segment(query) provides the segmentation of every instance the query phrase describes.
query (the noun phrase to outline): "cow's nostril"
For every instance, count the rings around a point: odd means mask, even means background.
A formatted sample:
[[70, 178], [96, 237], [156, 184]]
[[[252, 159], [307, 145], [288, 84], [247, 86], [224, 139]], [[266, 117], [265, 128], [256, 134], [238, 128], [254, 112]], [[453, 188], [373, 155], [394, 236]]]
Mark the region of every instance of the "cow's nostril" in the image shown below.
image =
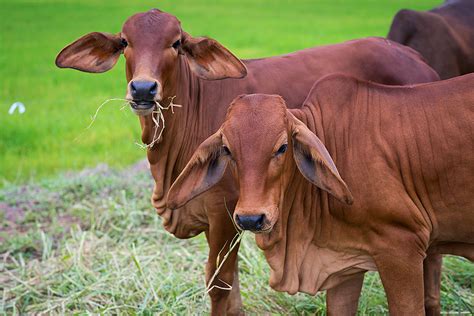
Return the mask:
[[132, 81], [130, 85], [132, 95], [136, 94], [137, 91], [135, 85], [133, 81]]
[[157, 93], [157, 89], [158, 85], [157, 87], [157, 82], [154, 82], [154, 83], [151, 88], [150, 91], [150, 95], [151, 93], [154, 97]]
[[262, 230], [264, 222], [265, 214], [260, 214], [262, 215], [252, 215], [250, 216], [236, 215], [236, 222], [239, 227], [244, 230], [248, 230], [257, 231]]

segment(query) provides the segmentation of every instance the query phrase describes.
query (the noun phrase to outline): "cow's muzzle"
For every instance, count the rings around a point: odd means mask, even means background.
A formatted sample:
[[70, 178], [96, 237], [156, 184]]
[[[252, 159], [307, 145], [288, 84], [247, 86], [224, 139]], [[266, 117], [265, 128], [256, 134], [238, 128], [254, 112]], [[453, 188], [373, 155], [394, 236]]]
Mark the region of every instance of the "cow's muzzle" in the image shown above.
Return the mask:
[[137, 115], [147, 115], [152, 113], [155, 108], [157, 100], [156, 101], [159, 86], [157, 81], [151, 80], [132, 80], [129, 84], [129, 91], [128, 95], [132, 109]]
[[130, 93], [133, 99], [136, 100], [150, 101], [154, 101], [155, 98], [157, 94], [158, 88], [158, 83], [155, 81], [146, 81], [134, 80], [130, 82]]

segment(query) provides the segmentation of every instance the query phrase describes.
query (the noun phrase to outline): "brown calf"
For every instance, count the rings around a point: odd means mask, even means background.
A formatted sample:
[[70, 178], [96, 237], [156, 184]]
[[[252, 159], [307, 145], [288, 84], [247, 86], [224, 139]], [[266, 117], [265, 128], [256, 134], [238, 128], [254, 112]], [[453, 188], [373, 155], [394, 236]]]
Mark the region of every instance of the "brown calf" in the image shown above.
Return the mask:
[[[143, 142], [149, 144], [153, 141], [156, 129], [153, 118], [156, 102], [168, 107], [171, 98], [175, 96], [174, 103], [184, 106], [173, 114], [169, 111], [163, 111], [166, 127], [159, 141], [150, 146], [147, 154], [155, 184], [152, 200], [153, 205], [163, 220], [164, 228], [179, 238], [188, 238], [205, 231], [210, 249], [206, 270], [207, 282], [214, 272], [218, 254], [234, 236], [232, 221], [226, 213], [222, 197], [226, 197], [227, 205], [232, 212], [238, 197], [238, 190], [228, 176], [209, 192], [184, 207], [171, 212], [166, 206], [165, 198], [172, 183], [183, 169], [197, 146], [217, 129], [223, 121], [228, 106], [233, 98], [242, 93], [275, 93], [283, 96], [289, 107], [300, 106], [316, 79], [333, 72], [345, 72], [365, 79], [388, 84], [405, 84], [434, 81], [439, 78], [434, 71], [424, 63], [419, 54], [408, 48], [384, 39], [370, 38], [322, 47], [312, 48], [281, 56], [241, 61], [215, 40], [201, 37], [197, 38], [191, 36], [182, 29], [177, 18], [167, 13], [155, 9], [129, 17], [119, 34], [94, 33], [88, 34], [66, 47], [58, 56], [56, 62], [59, 67], [67, 67], [89, 72], [102, 72], [111, 69], [122, 53], [126, 59], [127, 95], [133, 110], [139, 115]], [[238, 281], [235, 277], [236, 250], [229, 258], [216, 280], [217, 285], [226, 286], [218, 280], [234, 285], [229, 298], [229, 291], [217, 289], [210, 291], [213, 314], [238, 313], [241, 305]]]
[[234, 222], [243, 229], [256, 232], [257, 245], [263, 250], [271, 269], [270, 284], [274, 289], [292, 294], [299, 291], [311, 294], [343, 284], [359, 284], [365, 271], [378, 269], [388, 298], [390, 312], [394, 315], [424, 315], [423, 292], [423, 260], [430, 251], [468, 255], [473, 259], [474, 246], [474, 136], [471, 132], [474, 128], [474, 74], [442, 82], [408, 87], [391, 87], [371, 83], [343, 75], [329, 76], [315, 84], [301, 109], [288, 110], [283, 99], [279, 96], [258, 94], [240, 96], [234, 100], [220, 129], [199, 146], [188, 164], [169, 191], [168, 202], [171, 209], [180, 207], [218, 182], [229, 166], [241, 192], [234, 213]]

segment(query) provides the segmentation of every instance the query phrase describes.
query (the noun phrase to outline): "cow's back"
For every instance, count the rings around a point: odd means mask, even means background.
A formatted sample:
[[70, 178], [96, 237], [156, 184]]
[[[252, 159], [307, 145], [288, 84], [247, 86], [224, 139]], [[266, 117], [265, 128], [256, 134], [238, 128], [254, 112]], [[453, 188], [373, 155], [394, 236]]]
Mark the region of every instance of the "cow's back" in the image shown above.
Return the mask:
[[339, 44], [311, 48], [285, 55], [262, 59], [244, 61], [248, 68], [248, 93], [259, 93], [278, 94], [282, 96], [290, 107], [299, 107], [302, 103], [314, 82], [331, 73], [343, 73], [366, 80], [391, 85], [402, 85], [435, 81], [440, 79], [435, 71], [427, 65], [421, 55], [412, 49], [386, 39], [376, 37], [349, 41]]
[[326, 75], [333, 73], [344, 73], [367, 80], [390, 85], [401, 85], [436, 81], [440, 79], [433, 69], [425, 63], [422, 57], [412, 49], [383, 38], [365, 38], [367, 39], [354, 40], [338, 44], [311, 48], [284, 55], [259, 59], [243, 60], [249, 72], [246, 77], [238, 80], [230, 79], [215, 81], [203, 81], [203, 101], [216, 107], [226, 107], [238, 94], [250, 94], [254, 93], [277, 94], [282, 96], [290, 108], [299, 107], [306, 97], [314, 82]]
[[[366, 212], [377, 211], [368, 217], [382, 218], [394, 216], [391, 220], [407, 224], [417, 217], [420, 222], [425, 222], [433, 232], [432, 240], [468, 242], [474, 234], [474, 127], [474, 74], [440, 82], [410, 87], [391, 87], [374, 84], [343, 76], [331, 76], [314, 87], [317, 92], [315, 98], [321, 109], [323, 126], [313, 128], [322, 134], [340, 172], [354, 194], [354, 208]], [[367, 216], [356, 212], [349, 216]], [[400, 209], [405, 204], [406, 210]]]
[[474, 8], [474, 1], [470, 0], [448, 0], [442, 5], [431, 10], [430, 11], [436, 14], [438, 14], [453, 22], [454, 23], [467, 26], [474, 26], [473, 16]]

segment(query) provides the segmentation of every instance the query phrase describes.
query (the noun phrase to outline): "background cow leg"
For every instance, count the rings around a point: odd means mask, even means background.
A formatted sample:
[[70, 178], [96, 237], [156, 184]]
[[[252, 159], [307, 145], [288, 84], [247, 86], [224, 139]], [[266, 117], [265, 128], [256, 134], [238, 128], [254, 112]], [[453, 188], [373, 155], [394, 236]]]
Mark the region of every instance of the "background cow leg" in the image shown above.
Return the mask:
[[[395, 253], [391, 251], [387, 254], [387, 249], [380, 251], [381, 254], [374, 257], [387, 297], [390, 315], [424, 315], [424, 295], [423, 272], [423, 257], [417, 253]], [[405, 245], [397, 249], [401, 249], [408, 247]]]
[[327, 314], [328, 316], [335, 315], [356, 315], [357, 313], [359, 299], [364, 278], [364, 272], [355, 275], [350, 279], [342, 283], [337, 286], [327, 290], [326, 296]]
[[433, 316], [440, 315], [441, 308], [440, 305], [440, 289], [441, 277], [442, 259], [442, 255], [436, 254], [428, 254], [423, 263], [423, 267], [424, 285], [425, 292], [424, 296], [425, 298], [425, 313], [429, 316]]
[[[234, 276], [237, 272], [237, 257], [239, 245], [238, 244], [229, 255], [227, 259], [224, 263], [219, 273], [210, 286], [209, 283], [217, 267], [217, 256], [222, 261], [224, 256], [228, 253], [230, 243], [236, 234], [235, 228], [229, 216], [225, 211], [220, 210], [221, 214], [212, 214], [209, 218], [209, 231], [206, 235], [208, 239], [209, 248], [210, 246], [208, 261], [206, 267], [206, 284], [208, 284], [208, 288], [213, 288], [209, 293], [211, 300], [211, 315], [226, 315], [228, 310], [230, 314], [238, 314], [241, 309], [241, 301], [239, 287], [237, 278], [237, 287], [234, 289]], [[234, 291], [229, 290], [229, 285], [232, 285]], [[228, 302], [230, 297], [233, 302]], [[231, 310], [226, 309], [229, 307]]]

